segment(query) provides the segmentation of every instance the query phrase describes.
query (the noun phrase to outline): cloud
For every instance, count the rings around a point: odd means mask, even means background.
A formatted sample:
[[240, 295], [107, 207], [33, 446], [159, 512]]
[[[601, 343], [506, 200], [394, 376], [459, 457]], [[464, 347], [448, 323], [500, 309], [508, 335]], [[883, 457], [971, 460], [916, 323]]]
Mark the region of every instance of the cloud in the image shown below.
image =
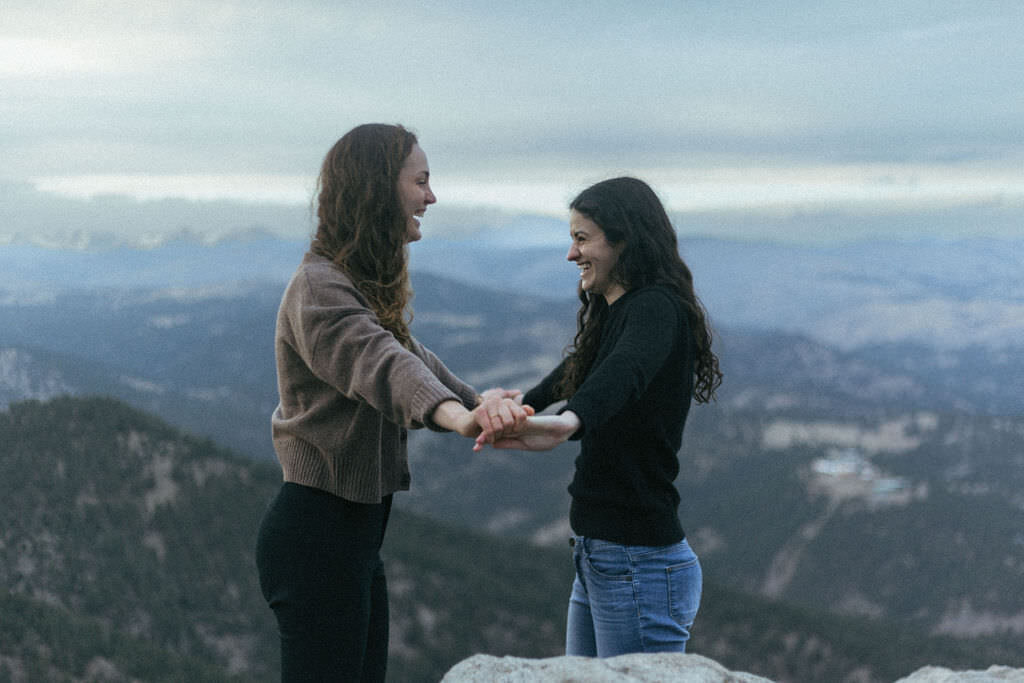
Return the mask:
[[[0, 26], [1, 154], [4, 178], [45, 187], [120, 178], [125, 182], [104, 190], [151, 198], [153, 182], [195, 199], [198, 186], [236, 198], [239, 178], [280, 188], [280, 179], [313, 177], [326, 150], [346, 130], [365, 121], [403, 122], [418, 132], [438, 177], [450, 179], [451, 196], [486, 197], [503, 209], [555, 211], [583, 182], [617, 173], [648, 174], [675, 196], [688, 190], [670, 179], [700, 173], [757, 177], [763, 169], [782, 169], [775, 195], [794, 192], [792, 177], [825, 169], [923, 169], [928, 178], [948, 171], [952, 180], [1000, 176], [1002, 168], [1024, 167], [1024, 148], [1017, 134], [1024, 98], [1017, 83], [1024, 68], [1024, 5], [1011, 1], [970, 4], [948, 1], [782, 3], [631, 3], [606, 1], [493, 3], [475, 0], [428, 6], [412, 2], [358, 3], [215, 0], [113, 0], [103, 3], [8, 0]], [[712, 203], [724, 192], [698, 181], [711, 198], [680, 199], [680, 206]], [[863, 187], [855, 170], [845, 194]], [[810, 191], [830, 200], [819, 181]], [[988, 194], [1002, 192], [998, 177]]]
[[247, 202], [224, 200], [195, 201], [177, 198], [142, 201], [132, 197], [104, 195], [86, 199], [61, 196], [38, 191], [26, 184], [0, 182], [0, 244], [34, 244], [58, 248], [102, 248], [118, 246], [152, 247], [178, 238], [210, 243], [236, 236], [265, 234], [288, 238], [301, 238], [311, 235], [313, 225], [309, 205]]
[[67, 42], [33, 38], [0, 38], [0, 76], [12, 79], [35, 79], [60, 74], [79, 75], [104, 71], [110, 69], [110, 61], [97, 54], [87, 46], [79, 46]]

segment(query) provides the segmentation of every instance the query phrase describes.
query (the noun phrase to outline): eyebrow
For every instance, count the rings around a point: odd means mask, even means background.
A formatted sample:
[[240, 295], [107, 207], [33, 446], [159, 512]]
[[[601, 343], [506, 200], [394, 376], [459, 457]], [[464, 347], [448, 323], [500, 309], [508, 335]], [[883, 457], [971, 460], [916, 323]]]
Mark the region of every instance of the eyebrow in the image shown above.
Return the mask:
[[420, 170], [415, 172], [409, 168], [404, 168], [400, 170], [400, 175], [405, 174], [412, 174], [412, 177], [417, 178], [424, 177], [429, 178], [430, 174], [429, 169]]

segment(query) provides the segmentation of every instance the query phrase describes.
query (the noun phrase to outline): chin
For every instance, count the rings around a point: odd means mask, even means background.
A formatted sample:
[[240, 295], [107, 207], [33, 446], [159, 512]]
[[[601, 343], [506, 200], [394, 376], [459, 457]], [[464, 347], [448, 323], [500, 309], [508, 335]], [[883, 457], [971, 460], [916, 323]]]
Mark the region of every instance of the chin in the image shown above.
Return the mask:
[[407, 225], [407, 229], [406, 233], [407, 243], [418, 241], [423, 238], [420, 225], [418, 221], [414, 219], [410, 219]]

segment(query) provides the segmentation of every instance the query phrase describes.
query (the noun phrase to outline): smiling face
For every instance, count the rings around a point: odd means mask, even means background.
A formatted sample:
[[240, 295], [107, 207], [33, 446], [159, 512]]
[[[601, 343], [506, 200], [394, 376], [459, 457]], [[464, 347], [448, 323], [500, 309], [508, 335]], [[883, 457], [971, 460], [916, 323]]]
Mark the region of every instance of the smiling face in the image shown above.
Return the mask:
[[573, 210], [570, 214], [570, 233], [572, 244], [567, 255], [568, 260], [576, 263], [580, 269], [581, 284], [584, 290], [591, 294], [604, 296], [609, 306], [626, 292], [625, 288], [612, 278], [612, 272], [624, 245], [612, 245], [607, 241], [604, 231], [593, 221], [580, 212]]
[[399, 199], [407, 219], [407, 242], [413, 242], [422, 238], [419, 219], [423, 216], [427, 207], [437, 201], [429, 185], [430, 174], [426, 155], [417, 143], [412, 148], [399, 173], [398, 184]]

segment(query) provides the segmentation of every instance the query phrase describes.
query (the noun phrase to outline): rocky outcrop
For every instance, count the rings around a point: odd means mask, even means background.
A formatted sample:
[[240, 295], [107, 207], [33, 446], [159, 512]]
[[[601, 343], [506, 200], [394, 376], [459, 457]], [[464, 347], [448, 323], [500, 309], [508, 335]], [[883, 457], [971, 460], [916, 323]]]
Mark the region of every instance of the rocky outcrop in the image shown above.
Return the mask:
[[[442, 683], [575, 683], [584, 681], [594, 683], [772, 683], [768, 679], [748, 673], [730, 671], [713, 660], [694, 654], [662, 653], [658, 654], [631, 654], [604, 659], [567, 656], [537, 659], [475, 655], [456, 665], [442, 678]], [[1024, 683], [1024, 669], [993, 666], [984, 671], [954, 671], [939, 667], [925, 667], [900, 680], [896, 683]]]
[[896, 683], [988, 683], [1005, 682], [1024, 683], [1024, 669], [1015, 669], [1003, 666], [993, 666], [984, 671], [953, 671], [944, 667], [923, 667], [907, 677], [901, 679]]
[[671, 683], [676, 681], [690, 683], [770, 683], [769, 679], [742, 672], [731, 672], [713, 660], [694, 654], [661, 653], [657, 654], [630, 654], [604, 659], [566, 656], [543, 659], [530, 659], [484, 655], [476, 655], [457, 664], [442, 678], [442, 683], [565, 683], [572, 682], [603, 683], [644, 682]]

